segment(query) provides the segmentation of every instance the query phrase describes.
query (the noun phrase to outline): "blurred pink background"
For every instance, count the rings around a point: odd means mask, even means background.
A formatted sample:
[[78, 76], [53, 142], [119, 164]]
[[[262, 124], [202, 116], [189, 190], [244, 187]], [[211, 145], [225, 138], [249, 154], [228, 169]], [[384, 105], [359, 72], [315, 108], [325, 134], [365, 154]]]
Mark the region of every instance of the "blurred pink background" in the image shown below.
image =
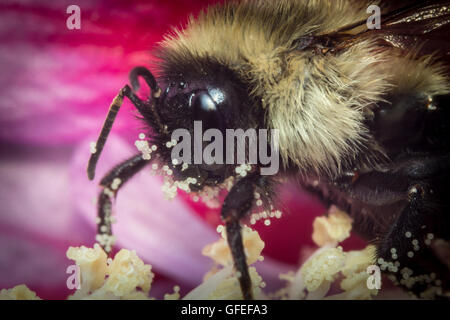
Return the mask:
[[[171, 27], [184, 25], [189, 14], [194, 14], [214, 1], [187, 0], [179, 1], [109, 1], [93, 0], [61, 1], [3, 0], [0, 7], [0, 290], [24, 283], [45, 299], [63, 299], [70, 293], [66, 288], [66, 267], [72, 263], [64, 255], [69, 246], [92, 246], [94, 242], [96, 207], [93, 201], [99, 191], [98, 180], [107, 170], [136, 152], [133, 144], [142, 128], [130, 103], [126, 102], [120, 112], [100, 161], [95, 182], [88, 181], [85, 170], [89, 154], [89, 142], [96, 140], [111, 100], [128, 80], [128, 73], [134, 66], [143, 65], [152, 68], [151, 50]], [[175, 284], [180, 285], [182, 295], [200, 283], [203, 275], [211, 268], [212, 262], [201, 255], [201, 248], [219, 237], [215, 229], [220, 220], [219, 211], [207, 209], [204, 205], [192, 202], [184, 194], [170, 202], [163, 199], [161, 180], [145, 170], [119, 192], [115, 210], [118, 223], [114, 225], [118, 248], [135, 249], [140, 257], [152, 265], [157, 276], [150, 295], [160, 297]], [[282, 219], [274, 219], [268, 228], [260, 221], [256, 226], [266, 244], [263, 254], [267, 259], [256, 266], [268, 284], [268, 290], [277, 289], [282, 283], [277, 280], [279, 273], [295, 269], [301, 256], [301, 249], [313, 246], [311, 235], [313, 218], [326, 211], [318, 202], [291, 185], [286, 185], [281, 192], [284, 215]], [[68, 30], [66, 26], [66, 8], [73, 3], [81, 7], [81, 30]], [[353, 237], [344, 243], [344, 247], [363, 247], [363, 242]]]

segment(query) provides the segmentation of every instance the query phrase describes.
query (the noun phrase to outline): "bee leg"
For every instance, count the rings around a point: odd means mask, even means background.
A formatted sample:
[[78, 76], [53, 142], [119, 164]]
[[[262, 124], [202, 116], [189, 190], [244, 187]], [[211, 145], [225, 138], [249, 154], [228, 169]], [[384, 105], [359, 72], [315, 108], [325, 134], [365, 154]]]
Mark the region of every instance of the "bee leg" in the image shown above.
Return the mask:
[[230, 191], [225, 200], [221, 212], [222, 218], [225, 222], [227, 235], [227, 239], [231, 252], [234, 261], [234, 265], [237, 271], [241, 289], [244, 299], [249, 300], [253, 299], [252, 286], [242, 239], [240, 221], [249, 211], [253, 205], [254, 197], [254, 192], [257, 185], [257, 181], [262, 177], [256, 176], [247, 176], [236, 183]]
[[[242, 293], [245, 300], [253, 300], [252, 284], [248, 269], [248, 265], [246, 259], [241, 232], [241, 226], [239, 220], [234, 218], [230, 218], [226, 223], [227, 240], [233, 257], [235, 269], [236, 269]], [[231, 213], [232, 215], [235, 213]]]
[[[408, 205], [402, 212], [380, 244], [377, 250], [378, 261], [383, 271], [390, 273], [392, 279], [412, 293], [422, 298], [431, 298], [442, 297], [449, 292], [450, 276], [448, 267], [436, 256], [431, 244], [431, 239], [435, 237], [447, 238], [439, 229], [446, 229], [445, 219], [434, 216], [441, 206], [438, 199], [433, 196], [432, 189], [425, 184], [418, 183], [411, 185], [408, 191]], [[436, 220], [440, 223], [442, 227], [436, 227]]]
[[118, 165], [108, 172], [103, 178], [99, 184], [104, 188], [98, 197], [98, 226], [97, 230], [96, 241], [102, 246], [105, 251], [109, 254], [112, 248], [113, 242], [112, 230], [111, 226], [112, 202], [116, 196], [118, 191], [123, 185], [127, 181], [143, 168], [149, 161], [143, 159], [141, 154], [132, 157]]

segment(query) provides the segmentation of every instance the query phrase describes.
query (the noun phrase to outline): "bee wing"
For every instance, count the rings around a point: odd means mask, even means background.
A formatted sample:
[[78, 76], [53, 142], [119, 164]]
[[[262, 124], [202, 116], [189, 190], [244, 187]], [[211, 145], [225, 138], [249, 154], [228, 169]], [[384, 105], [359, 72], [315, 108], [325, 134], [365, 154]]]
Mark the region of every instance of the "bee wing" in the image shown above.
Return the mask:
[[[449, 15], [449, 11], [450, 1], [446, 0], [435, 1], [425, 0], [417, 1], [409, 2], [402, 1], [407, 5], [400, 5], [398, 3], [390, 8], [389, 12], [383, 14], [382, 26], [386, 27], [397, 26], [407, 26], [411, 34], [412, 33], [427, 33], [439, 27], [440, 19]], [[414, 26], [418, 26], [418, 30], [409, 29]], [[408, 30], [404, 31], [408, 33]]]
[[379, 29], [368, 29], [365, 20], [341, 28], [331, 33], [319, 36], [332, 44], [332, 49], [337, 51], [365, 39], [379, 39], [381, 45], [385, 46], [394, 47], [408, 51], [412, 49], [417, 50], [419, 54], [429, 54], [437, 52], [445, 55], [447, 59], [450, 59], [450, 1], [421, 1], [409, 2], [403, 1], [394, 5], [389, 5], [387, 12], [381, 13], [381, 21]]
[[395, 47], [406, 50], [416, 48], [418, 44], [422, 45], [419, 49], [420, 53], [425, 54], [433, 53], [437, 51], [446, 55], [450, 55], [450, 1], [426, 1], [413, 4], [409, 7], [393, 11], [392, 13], [385, 16], [381, 24], [381, 29], [375, 30], [374, 34], [379, 35], [386, 45]]

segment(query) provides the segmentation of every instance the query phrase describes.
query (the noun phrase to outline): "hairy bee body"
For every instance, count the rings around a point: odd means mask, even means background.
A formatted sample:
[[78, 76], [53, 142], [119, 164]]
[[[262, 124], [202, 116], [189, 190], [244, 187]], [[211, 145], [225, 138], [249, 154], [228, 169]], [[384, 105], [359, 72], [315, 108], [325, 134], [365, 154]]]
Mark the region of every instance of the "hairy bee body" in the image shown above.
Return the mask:
[[[160, 61], [158, 83], [162, 86], [153, 99], [144, 104], [128, 93], [146, 122], [156, 131], [152, 141], [158, 145], [160, 158], [171, 165], [171, 150], [165, 146], [173, 131], [181, 127], [192, 131], [192, 122], [197, 116], [211, 128], [263, 128], [279, 130], [279, 148], [282, 170], [278, 176], [289, 175], [297, 179], [304, 188], [320, 196], [325, 203], [335, 204], [350, 213], [355, 222], [355, 230], [377, 246], [377, 261], [384, 271], [391, 273], [393, 280], [421, 297], [450, 297], [449, 266], [431, 243], [434, 238], [450, 240], [450, 203], [446, 194], [450, 186], [449, 102], [450, 84], [448, 74], [450, 45], [445, 34], [450, 31], [446, 18], [450, 13], [450, 5], [443, 1], [428, 1], [393, 7], [381, 2], [381, 30], [368, 30], [366, 25], [368, 1], [282, 0], [248, 0], [217, 5], [207, 9], [185, 27], [166, 37], [157, 52]], [[239, 177], [224, 202], [222, 211], [236, 268], [241, 272], [241, 287], [245, 298], [251, 298], [251, 287], [240, 234], [239, 220], [244, 218], [254, 203], [253, 192], [258, 189], [270, 203], [276, 178], [259, 175], [258, 166], [245, 177]], [[218, 167], [191, 165], [182, 170], [171, 166], [179, 180], [194, 175], [198, 180], [195, 190], [223, 182], [228, 176], [234, 176], [234, 166], [224, 165]], [[221, 102], [211, 98], [210, 88], [220, 91]], [[146, 79], [153, 90], [158, 88], [149, 72]]]
[[262, 103], [256, 105], [265, 111], [265, 126], [280, 129], [280, 153], [285, 164], [291, 163], [307, 172], [315, 171], [319, 174], [338, 175], [343, 169], [358, 166], [375, 167], [385, 156], [385, 151], [369, 135], [368, 128], [364, 123], [384, 97], [401, 93], [431, 96], [448, 94], [450, 87], [443, 66], [431, 63], [430, 58], [415, 59], [413, 51], [406, 56], [402, 50], [382, 47], [373, 39], [362, 40], [337, 55], [317, 54], [317, 50], [306, 50], [299, 47], [299, 41], [311, 36], [330, 33], [350, 23], [369, 18], [366, 12], [369, 2], [337, 1], [284, 1], [244, 1], [211, 8], [196, 20], [192, 20], [187, 28], [166, 39], [162, 44], [163, 74], [169, 74], [181, 64], [188, 64], [193, 69], [202, 69], [202, 60], [211, 58], [236, 73], [245, 83], [251, 93]]

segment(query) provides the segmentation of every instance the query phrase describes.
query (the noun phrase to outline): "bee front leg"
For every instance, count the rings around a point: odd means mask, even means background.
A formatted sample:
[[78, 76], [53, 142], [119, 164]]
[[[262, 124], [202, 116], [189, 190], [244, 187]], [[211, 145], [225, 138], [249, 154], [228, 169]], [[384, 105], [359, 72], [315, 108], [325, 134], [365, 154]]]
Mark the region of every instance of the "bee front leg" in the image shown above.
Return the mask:
[[149, 161], [143, 159], [141, 154], [132, 157], [118, 165], [108, 172], [103, 178], [100, 183], [103, 189], [98, 198], [98, 226], [96, 240], [109, 255], [112, 248], [112, 230], [111, 226], [112, 202], [113, 198], [116, 196], [118, 191], [123, 185], [127, 181], [143, 168]]
[[[253, 300], [252, 284], [248, 269], [248, 265], [246, 259], [241, 232], [241, 226], [239, 220], [233, 217], [226, 220], [226, 225], [227, 239], [232, 255], [234, 263], [235, 268], [238, 273], [238, 277], [242, 293], [245, 300]], [[231, 215], [235, 215], [232, 212]]]
[[253, 299], [251, 279], [249, 274], [246, 256], [244, 249], [242, 237], [240, 220], [245, 217], [252, 207], [254, 200], [254, 193], [257, 187], [261, 185], [262, 182], [265, 178], [258, 175], [251, 175], [240, 180], [230, 191], [223, 204], [221, 214], [226, 226], [227, 238], [228, 244], [230, 248], [234, 263], [235, 268], [238, 273], [238, 277], [244, 300], [249, 300]]

